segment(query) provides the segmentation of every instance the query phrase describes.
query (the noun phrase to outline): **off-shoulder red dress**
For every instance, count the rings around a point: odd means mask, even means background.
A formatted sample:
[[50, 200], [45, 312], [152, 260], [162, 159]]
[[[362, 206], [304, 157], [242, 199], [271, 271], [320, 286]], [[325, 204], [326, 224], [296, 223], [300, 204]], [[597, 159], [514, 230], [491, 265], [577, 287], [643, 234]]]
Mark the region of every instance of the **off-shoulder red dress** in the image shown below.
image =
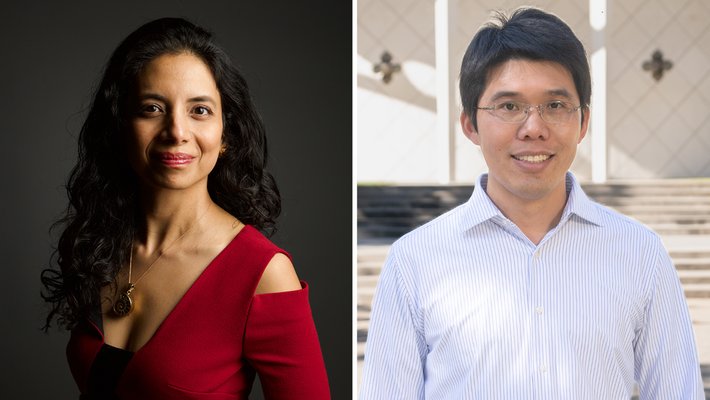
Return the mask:
[[329, 388], [323, 360], [308, 300], [308, 286], [302, 281], [302, 290], [255, 295], [255, 289], [267, 264], [276, 253], [283, 252], [251, 226], [246, 226], [209, 265], [194, 283], [145, 345], [127, 357], [104, 357], [124, 350], [112, 348], [104, 343], [100, 316], [76, 327], [72, 332], [67, 348], [67, 356], [71, 371], [84, 399], [93, 397], [90, 388], [95, 387], [97, 378], [102, 379], [106, 362], [96, 362], [100, 352], [103, 360], [123, 359], [115, 378], [115, 399], [196, 399], [223, 400], [248, 399], [256, 372], [260, 378], [266, 399], [330, 399]]

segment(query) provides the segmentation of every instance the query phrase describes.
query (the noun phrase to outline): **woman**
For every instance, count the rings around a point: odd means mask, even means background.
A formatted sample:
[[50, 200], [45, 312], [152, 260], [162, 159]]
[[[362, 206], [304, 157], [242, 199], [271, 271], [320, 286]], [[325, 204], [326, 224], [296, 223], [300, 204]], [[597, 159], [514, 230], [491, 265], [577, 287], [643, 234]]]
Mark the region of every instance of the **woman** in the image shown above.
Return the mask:
[[182, 19], [166, 18], [147, 23], [128, 36], [112, 54], [80, 135], [78, 161], [68, 181], [69, 205], [57, 250], [57, 268], [43, 271], [44, 297], [53, 307], [47, 319], [47, 328], [55, 317], [72, 332], [67, 351], [70, 368], [84, 398], [153, 399], [246, 399], [257, 372], [267, 399], [329, 399], [326, 374], [308, 302], [308, 287], [298, 279], [289, 257], [257, 230], [272, 231], [281, 206], [275, 181], [266, 170], [266, 140], [263, 126], [252, 104], [246, 83], [223, 51], [216, 46], [208, 32]]

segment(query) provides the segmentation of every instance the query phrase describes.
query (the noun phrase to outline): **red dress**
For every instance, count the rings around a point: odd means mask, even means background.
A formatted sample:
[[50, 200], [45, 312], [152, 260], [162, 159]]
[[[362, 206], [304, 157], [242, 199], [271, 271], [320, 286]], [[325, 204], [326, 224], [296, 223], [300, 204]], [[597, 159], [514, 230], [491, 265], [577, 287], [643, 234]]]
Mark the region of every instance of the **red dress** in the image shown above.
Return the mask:
[[[256, 287], [267, 264], [276, 253], [283, 252], [251, 226], [246, 226], [209, 265], [189, 289], [146, 344], [131, 356], [117, 382], [116, 397], [120, 399], [199, 399], [222, 400], [247, 399], [257, 372], [267, 399], [330, 399], [326, 372], [308, 300], [308, 287], [303, 281], [301, 290], [286, 292], [254, 295]], [[88, 394], [90, 372], [99, 351], [105, 346], [100, 320], [79, 325], [72, 332], [67, 348], [67, 356], [71, 371], [82, 394]]]

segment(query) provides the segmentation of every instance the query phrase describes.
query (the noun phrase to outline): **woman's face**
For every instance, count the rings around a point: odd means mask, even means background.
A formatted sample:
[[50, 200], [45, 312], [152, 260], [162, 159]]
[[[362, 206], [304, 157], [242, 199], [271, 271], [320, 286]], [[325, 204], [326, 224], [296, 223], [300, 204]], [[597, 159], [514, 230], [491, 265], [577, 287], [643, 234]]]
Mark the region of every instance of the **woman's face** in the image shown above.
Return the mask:
[[130, 165], [137, 174], [142, 184], [148, 188], [181, 190], [203, 186], [207, 190], [207, 177], [215, 165], [221, 148], [223, 127], [220, 94], [210, 70], [200, 58], [188, 53], [162, 55], [152, 61], [138, 74], [131, 112], [127, 144], [127, 155]]

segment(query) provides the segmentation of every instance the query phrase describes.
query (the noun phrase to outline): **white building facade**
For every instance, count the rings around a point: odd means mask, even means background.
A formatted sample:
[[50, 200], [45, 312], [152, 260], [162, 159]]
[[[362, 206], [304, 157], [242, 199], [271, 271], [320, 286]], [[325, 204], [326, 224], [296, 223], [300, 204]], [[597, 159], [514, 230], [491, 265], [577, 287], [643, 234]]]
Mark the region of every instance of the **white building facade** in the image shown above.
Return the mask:
[[[486, 168], [480, 149], [465, 138], [458, 123], [461, 108], [457, 81], [462, 57], [469, 42], [481, 24], [489, 19], [492, 10], [509, 11], [521, 5], [537, 6], [558, 15], [572, 27], [587, 49], [593, 74], [592, 122], [589, 133], [580, 146], [572, 171], [583, 181], [630, 180], [670, 178], [710, 177], [710, 0], [539, 0], [526, 2], [499, 0], [357, 0], [357, 176], [360, 183], [418, 184], [423, 183], [470, 183]], [[387, 67], [381, 63], [383, 52], [388, 52], [399, 69], [393, 72], [388, 83], [383, 82], [383, 73], [373, 71], [374, 66]], [[667, 66], [658, 80], [644, 66], [657, 50]]]

